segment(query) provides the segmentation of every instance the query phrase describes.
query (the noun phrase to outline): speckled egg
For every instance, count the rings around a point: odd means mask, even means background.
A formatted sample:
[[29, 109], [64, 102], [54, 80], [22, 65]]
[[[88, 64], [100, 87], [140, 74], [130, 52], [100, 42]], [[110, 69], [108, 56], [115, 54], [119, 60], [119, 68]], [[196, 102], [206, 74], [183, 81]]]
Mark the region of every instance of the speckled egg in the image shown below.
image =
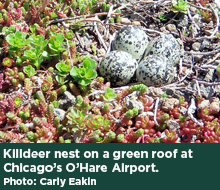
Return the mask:
[[172, 63], [165, 57], [161, 55], [150, 55], [146, 57], [139, 63], [136, 74], [138, 81], [148, 86], [159, 86], [163, 84], [167, 84], [171, 83], [174, 78], [174, 67]]
[[115, 50], [115, 51], [110, 52], [102, 59], [99, 70], [100, 75], [110, 82], [112, 86], [120, 86], [128, 84], [133, 76], [134, 76], [136, 70], [138, 66], [138, 64], [134, 57], [128, 53], [127, 52]]
[[119, 50], [127, 52], [130, 54], [139, 62], [142, 58], [147, 47], [149, 43], [149, 38], [147, 34], [142, 30], [136, 26], [129, 25], [122, 28], [116, 35], [115, 40], [114, 38], [114, 43], [116, 50]]
[[179, 63], [180, 57], [181, 52], [179, 43], [178, 42], [171, 34], [165, 35], [165, 34], [158, 37], [157, 37], [149, 43], [149, 45], [145, 53], [145, 56], [155, 54], [159, 54], [164, 56], [168, 58], [173, 65], [175, 66]]

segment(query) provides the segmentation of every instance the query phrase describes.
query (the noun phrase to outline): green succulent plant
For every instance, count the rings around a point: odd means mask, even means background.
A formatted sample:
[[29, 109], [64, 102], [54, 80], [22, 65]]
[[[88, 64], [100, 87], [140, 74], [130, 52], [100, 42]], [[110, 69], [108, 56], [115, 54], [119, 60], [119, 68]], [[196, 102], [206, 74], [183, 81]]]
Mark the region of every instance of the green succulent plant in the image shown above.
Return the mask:
[[84, 59], [83, 66], [79, 68], [75, 66], [71, 69], [70, 74], [80, 85], [85, 86], [89, 85], [92, 81], [92, 79], [96, 78], [97, 77], [97, 73], [94, 69], [98, 66], [97, 65], [96, 61], [90, 58]]
[[41, 47], [38, 46], [33, 49], [27, 50], [24, 53], [24, 54], [23, 58], [25, 59], [29, 59], [33, 65], [35, 65], [37, 69], [40, 69], [41, 63], [44, 61], [44, 57], [46, 59], [50, 59], [48, 52], [44, 51], [41, 50]]
[[28, 44], [31, 43], [29, 42], [31, 41], [26, 39], [27, 35], [27, 33], [24, 33], [23, 31], [23, 33], [19, 31], [14, 32], [16, 33], [12, 33], [6, 36], [6, 40], [9, 44], [11, 46], [8, 48], [10, 52], [16, 52], [23, 48]]
[[104, 130], [107, 131], [108, 131], [112, 123], [108, 119], [103, 117], [104, 116], [98, 115], [89, 115], [88, 117], [88, 121], [87, 125], [91, 128], [100, 129], [102, 126]]
[[171, 9], [174, 13], [178, 13], [178, 12], [182, 13], [187, 14], [187, 12], [190, 7], [190, 6], [187, 1], [181, 0], [176, 1], [178, 0], [172, 0], [173, 8]]
[[38, 73], [35, 72], [35, 68], [34, 68], [30, 65], [26, 66], [23, 68], [24, 73], [29, 77], [31, 77], [35, 75], [36, 74]]
[[61, 51], [65, 51], [67, 49], [63, 47], [64, 40], [65, 38], [64, 34], [60, 33], [52, 33], [51, 31], [52, 36], [51, 36], [49, 41], [48, 44], [48, 45], [54, 56], [58, 56], [59, 55]]
[[57, 70], [55, 70], [56, 75], [57, 73], [56, 79], [59, 83], [61, 85], [65, 84], [65, 83], [69, 81], [67, 80], [65, 80], [65, 76], [66, 78], [67, 74], [68, 76], [71, 69], [71, 67], [62, 62], [58, 63], [56, 65]]
[[85, 126], [87, 122], [86, 115], [86, 111], [81, 111], [75, 108], [72, 108], [72, 110], [71, 108], [66, 116], [68, 120], [69, 127], [79, 128], [80, 129], [84, 129]]
[[108, 86], [105, 91], [105, 93], [103, 97], [105, 101], [109, 101], [116, 98], [117, 96], [117, 94], [115, 94], [113, 89], [110, 89]]

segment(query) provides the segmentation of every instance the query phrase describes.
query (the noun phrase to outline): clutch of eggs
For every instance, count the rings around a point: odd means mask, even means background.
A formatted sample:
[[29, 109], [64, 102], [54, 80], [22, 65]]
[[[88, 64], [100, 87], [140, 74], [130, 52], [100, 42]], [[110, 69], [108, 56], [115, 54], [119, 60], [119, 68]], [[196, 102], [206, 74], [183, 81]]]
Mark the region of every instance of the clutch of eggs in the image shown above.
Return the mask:
[[174, 78], [174, 68], [179, 62], [181, 53], [179, 44], [175, 38], [170, 34], [166, 35], [164, 34], [159, 36], [155, 38], [150, 42], [147, 34], [142, 30], [136, 26], [125, 26], [117, 33], [115, 38], [114, 43], [116, 50], [109, 53], [102, 59], [99, 70], [101, 76], [103, 76], [107, 81], [111, 82], [111, 86], [122, 86], [128, 84], [135, 75], [135, 72], [138, 81], [148, 86], [159, 86], [171, 83]]

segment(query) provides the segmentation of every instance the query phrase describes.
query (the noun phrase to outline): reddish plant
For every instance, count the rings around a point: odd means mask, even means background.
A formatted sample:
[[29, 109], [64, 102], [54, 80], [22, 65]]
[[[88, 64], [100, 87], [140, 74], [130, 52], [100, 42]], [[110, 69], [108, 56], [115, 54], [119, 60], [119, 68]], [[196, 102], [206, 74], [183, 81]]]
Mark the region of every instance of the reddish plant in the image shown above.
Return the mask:
[[175, 119], [179, 119], [180, 114], [181, 116], [180, 109], [177, 107], [173, 108], [173, 109], [169, 111], [170, 116], [174, 118]]
[[145, 112], [150, 111], [152, 110], [154, 106], [153, 101], [152, 102], [149, 98], [141, 96], [140, 99], [143, 103], [144, 107], [144, 110]]
[[143, 136], [144, 132], [144, 130], [142, 129], [138, 129], [137, 131], [133, 131], [133, 129], [129, 134], [125, 134], [124, 138], [123, 143], [134, 143], [139, 137]]
[[196, 123], [194, 121], [190, 120], [188, 121], [186, 121], [180, 124], [181, 130], [181, 135], [188, 135], [190, 137], [193, 135], [197, 134], [197, 127], [198, 127]]
[[208, 132], [204, 134], [204, 141], [202, 142], [207, 143], [219, 143], [220, 141], [220, 137], [216, 135], [214, 131], [210, 132]]
[[165, 131], [164, 131], [166, 135], [166, 137], [163, 137], [162, 141], [165, 143], [177, 143], [178, 137], [177, 133], [175, 131], [169, 132], [168, 128], [167, 130], [166, 128]]
[[122, 124], [126, 125], [127, 126], [132, 126], [133, 124], [133, 122], [131, 118], [128, 118], [125, 114], [122, 118]]
[[210, 114], [213, 112], [209, 109], [211, 108], [205, 107], [205, 108], [201, 108], [201, 110], [197, 112], [198, 117], [204, 121], [212, 121], [214, 118], [214, 116]]
[[196, 98], [196, 106], [198, 106], [201, 102], [205, 100], [206, 99], [201, 96], [197, 95]]
[[5, 113], [1, 111], [0, 114], [0, 125], [5, 124], [7, 122], [7, 118], [5, 114], [3, 114]]
[[150, 129], [154, 127], [155, 125], [155, 124], [154, 120], [149, 119], [149, 117], [147, 116], [142, 116], [137, 118], [136, 117], [135, 127], [140, 128], [146, 129]]

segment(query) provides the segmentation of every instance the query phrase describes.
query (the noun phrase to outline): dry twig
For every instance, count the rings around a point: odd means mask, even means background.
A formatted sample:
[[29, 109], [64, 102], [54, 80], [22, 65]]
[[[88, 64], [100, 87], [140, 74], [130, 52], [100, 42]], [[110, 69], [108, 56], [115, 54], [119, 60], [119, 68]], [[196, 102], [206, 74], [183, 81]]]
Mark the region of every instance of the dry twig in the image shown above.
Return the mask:
[[213, 54], [218, 53], [220, 52], [220, 48], [209, 52], [201, 52], [189, 51], [185, 51], [185, 53], [195, 55], [193, 54], [198, 55], [209, 55]]
[[[96, 23], [94, 23], [95, 29], [96, 32], [98, 37], [104, 48], [107, 53], [108, 49], [103, 38], [102, 37], [102, 36], [99, 31]], [[96, 17], [98, 18], [97, 15]]]
[[36, 16], [37, 14], [36, 18], [40, 17], [38, 16], [43, 12], [41, 11], [45, 11], [44, 10], [47, 5], [49, 1], [50, 0], [44, 0], [42, 5], [37, 11], [37, 13]]
[[156, 125], [156, 126], [160, 126], [159, 125], [157, 121], [157, 113], [160, 99], [158, 96], [155, 104], [154, 118], [154, 121]]
[[212, 12], [212, 10], [208, 8], [202, 7], [204, 6], [198, 6], [192, 3], [188, 2], [188, 4], [194, 7], [205, 10]]
[[219, 57], [220, 53], [217, 53], [213, 58], [213, 59], [208, 62], [207, 61], [207, 65], [212, 63]]
[[66, 39], [67, 43], [68, 51], [71, 62], [71, 66], [73, 66], [73, 60], [71, 55], [70, 50], [68, 39]]
[[196, 81], [197, 91], [198, 91], [198, 95], [201, 96], [201, 93], [198, 81]]
[[215, 36], [218, 31], [219, 26], [220, 22], [219, 24], [219, 18], [218, 14], [211, 4], [210, 5], [210, 6], [213, 11], [216, 18], [216, 27], [211, 36], [209, 37], [215, 37]]
[[195, 112], [197, 108], [196, 107], [195, 100], [193, 97], [191, 100], [191, 104], [188, 109], [188, 114], [192, 120], [200, 126], [204, 126], [204, 123], [201, 122], [196, 119], [193, 115]]
[[[51, 21], [50, 24], [59, 23], [60, 22], [74, 20], [82, 18], [89, 18], [98, 16], [103, 15], [108, 15], [108, 13], [106, 12], [102, 12], [104, 13], [99, 13], [87, 15], [82, 15], [74, 17], [70, 17], [56, 20]], [[117, 13], [111, 13], [114, 15], [121, 15], [123, 14]]]
[[196, 79], [192, 80], [196, 82], [197, 81], [198, 81], [199, 84], [203, 84], [209, 86], [215, 86], [220, 85], [220, 82], [208, 82], [204, 81], [194, 80]]
[[[214, 65], [202, 65], [201, 68], [204, 69], [217, 69], [218, 66]], [[198, 68], [199, 68], [199, 67], [198, 66]]]

